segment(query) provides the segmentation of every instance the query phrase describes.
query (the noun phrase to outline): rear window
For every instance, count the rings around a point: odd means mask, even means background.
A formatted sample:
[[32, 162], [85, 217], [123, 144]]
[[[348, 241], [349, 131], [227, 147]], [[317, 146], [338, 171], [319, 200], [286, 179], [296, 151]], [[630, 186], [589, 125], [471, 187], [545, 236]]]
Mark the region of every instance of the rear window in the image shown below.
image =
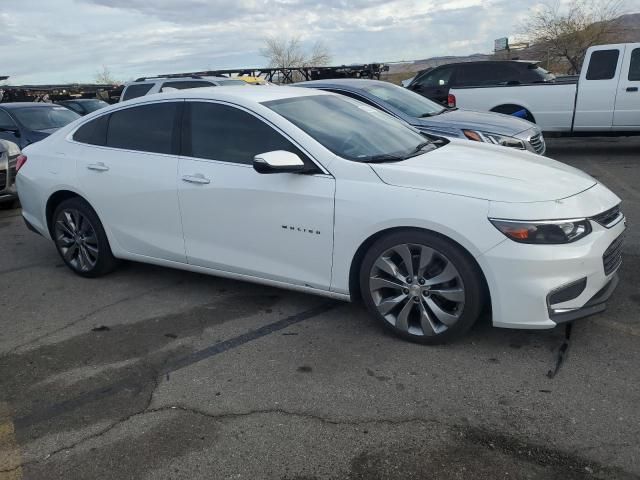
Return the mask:
[[511, 82], [518, 82], [522, 79], [519, 71], [513, 66], [508, 63], [502, 63], [486, 62], [488, 63], [468, 64], [461, 64], [457, 66], [456, 81], [456, 85], [461, 86], [480, 86], [500, 84]]
[[171, 82], [166, 82], [162, 84], [163, 90], [165, 87], [179, 89], [187, 89], [207, 87], [214, 86], [212, 83], [204, 81], [169, 81]]
[[637, 48], [632, 51], [629, 71], [628, 80], [633, 81], [640, 81], [640, 48]]
[[172, 153], [173, 133], [178, 103], [174, 102], [163, 102], [138, 106], [114, 112], [110, 116], [108, 128], [106, 145], [109, 147], [149, 152], [168, 154]]
[[108, 123], [109, 115], [103, 115], [82, 125], [73, 135], [73, 140], [83, 143], [104, 146], [106, 141]]
[[122, 99], [124, 101], [146, 95], [151, 89], [154, 85], [150, 83], [148, 84], [135, 84], [127, 86], [123, 94]]
[[586, 77], [587, 80], [605, 80], [614, 79], [619, 57], [619, 50], [615, 49], [610, 50], [600, 50], [592, 53]]

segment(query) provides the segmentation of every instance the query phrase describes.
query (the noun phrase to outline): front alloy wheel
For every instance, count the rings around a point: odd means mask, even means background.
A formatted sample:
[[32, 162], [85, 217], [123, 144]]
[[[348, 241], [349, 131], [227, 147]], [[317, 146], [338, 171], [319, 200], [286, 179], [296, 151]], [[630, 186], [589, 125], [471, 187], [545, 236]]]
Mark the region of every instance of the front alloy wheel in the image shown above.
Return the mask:
[[393, 326], [403, 332], [413, 335], [433, 336], [442, 333], [457, 322], [464, 309], [465, 293], [463, 281], [457, 269], [446, 256], [427, 246], [408, 244], [402, 244], [393, 247], [382, 254], [374, 264], [370, 274], [369, 289], [378, 312]]
[[481, 276], [476, 265], [467, 253], [456, 244], [440, 236], [429, 232], [407, 231], [392, 234], [377, 241], [366, 254], [361, 267], [360, 278], [361, 295], [367, 308], [388, 328], [398, 335], [416, 342], [433, 344], [446, 342], [461, 335], [478, 319], [483, 301]]

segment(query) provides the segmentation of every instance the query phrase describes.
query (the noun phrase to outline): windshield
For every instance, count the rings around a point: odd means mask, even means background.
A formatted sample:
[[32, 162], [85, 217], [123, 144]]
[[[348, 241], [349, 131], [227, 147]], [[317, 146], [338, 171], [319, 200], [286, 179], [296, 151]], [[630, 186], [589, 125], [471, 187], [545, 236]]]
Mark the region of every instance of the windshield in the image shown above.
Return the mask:
[[365, 91], [374, 96], [384, 101], [410, 117], [424, 117], [436, 115], [442, 113], [445, 109], [440, 105], [422, 96], [407, 89], [392, 84], [379, 82], [375, 84], [367, 84], [360, 88]]
[[109, 104], [104, 101], [97, 99], [93, 99], [81, 102], [81, 105], [87, 113], [90, 113], [105, 107], [109, 105]]
[[333, 153], [347, 159], [362, 162], [369, 162], [401, 160], [420, 153], [422, 149], [431, 144], [420, 134], [396, 119], [367, 105], [336, 95], [319, 95], [290, 98], [265, 102], [264, 105], [288, 120], [307, 133]]
[[28, 107], [16, 109], [12, 111], [20, 123], [30, 130], [44, 130], [56, 128], [60, 128], [77, 119], [81, 116], [63, 106], [53, 106], [47, 107], [44, 106], [40, 107]]

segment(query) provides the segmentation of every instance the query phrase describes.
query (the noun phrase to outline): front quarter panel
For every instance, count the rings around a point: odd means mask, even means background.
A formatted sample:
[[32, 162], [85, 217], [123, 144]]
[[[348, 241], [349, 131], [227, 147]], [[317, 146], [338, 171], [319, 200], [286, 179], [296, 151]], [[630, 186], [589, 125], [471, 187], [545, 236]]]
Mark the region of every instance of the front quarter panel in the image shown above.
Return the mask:
[[335, 292], [348, 294], [351, 265], [357, 250], [371, 236], [389, 229], [398, 228], [417, 228], [433, 231], [450, 238], [459, 244], [475, 257], [490, 249], [506, 239], [487, 220], [488, 202], [484, 200], [416, 189], [387, 185], [378, 179], [368, 165], [354, 163], [354, 168], [362, 169], [361, 179], [339, 176], [336, 185], [336, 209], [334, 263], [332, 288]]

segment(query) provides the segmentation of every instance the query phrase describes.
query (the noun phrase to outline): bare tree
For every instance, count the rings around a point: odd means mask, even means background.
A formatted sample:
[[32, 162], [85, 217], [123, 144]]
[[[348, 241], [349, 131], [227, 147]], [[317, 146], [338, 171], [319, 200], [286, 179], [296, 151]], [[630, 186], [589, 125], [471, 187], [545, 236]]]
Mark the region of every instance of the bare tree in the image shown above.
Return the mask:
[[101, 84], [110, 84], [112, 85], [120, 83], [113, 77], [111, 72], [109, 68], [104, 64], [101, 69], [97, 71], [94, 77], [96, 83]]
[[574, 74], [579, 72], [587, 49], [592, 46], [613, 41], [621, 34], [618, 27], [614, 21], [621, 13], [621, 0], [575, 0], [566, 10], [562, 10], [559, 3], [544, 5], [542, 9], [533, 14], [527, 22], [523, 25], [523, 29], [530, 42], [540, 49], [545, 49], [547, 54], [547, 63], [559, 62], [568, 64], [568, 74]]
[[327, 46], [321, 41], [317, 41], [309, 51], [306, 51], [299, 37], [293, 37], [288, 39], [272, 37], [265, 38], [265, 47], [259, 52], [262, 56], [268, 59], [270, 68], [288, 68], [318, 66], [324, 66], [330, 63], [331, 59], [331, 55]]

